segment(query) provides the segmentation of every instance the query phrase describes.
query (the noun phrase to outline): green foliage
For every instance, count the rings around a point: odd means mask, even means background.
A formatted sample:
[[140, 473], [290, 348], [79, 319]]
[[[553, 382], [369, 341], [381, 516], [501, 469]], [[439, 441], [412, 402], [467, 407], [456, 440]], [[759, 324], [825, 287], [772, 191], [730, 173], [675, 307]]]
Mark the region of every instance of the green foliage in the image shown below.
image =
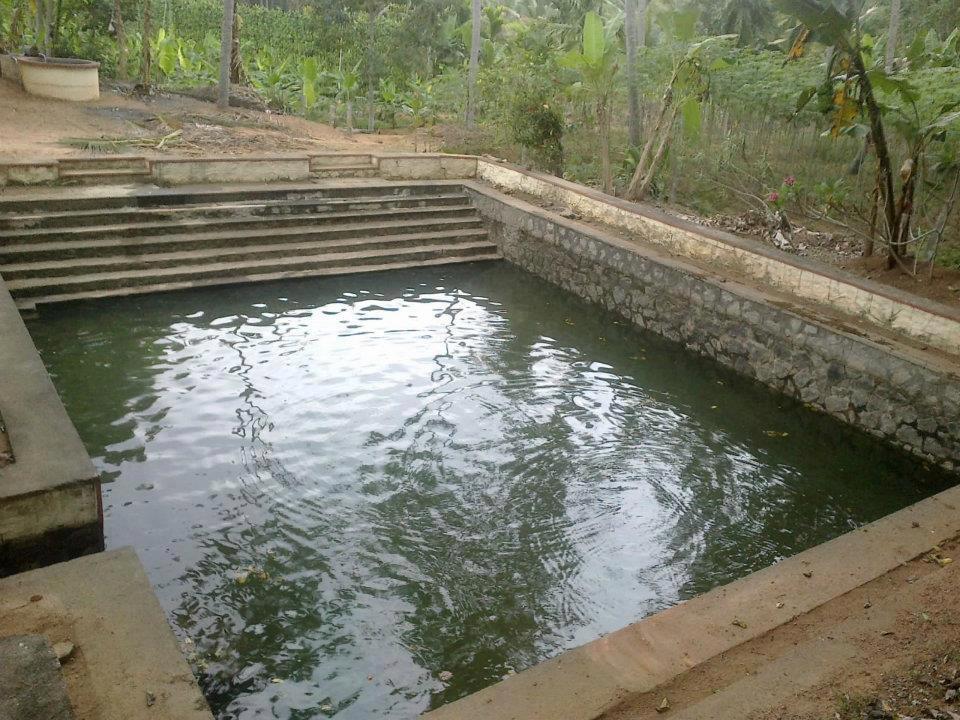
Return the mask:
[[563, 170], [563, 144], [564, 120], [553, 101], [541, 89], [530, 88], [514, 95], [509, 116], [509, 125], [513, 141], [528, 150], [537, 165], [554, 174], [562, 176]]

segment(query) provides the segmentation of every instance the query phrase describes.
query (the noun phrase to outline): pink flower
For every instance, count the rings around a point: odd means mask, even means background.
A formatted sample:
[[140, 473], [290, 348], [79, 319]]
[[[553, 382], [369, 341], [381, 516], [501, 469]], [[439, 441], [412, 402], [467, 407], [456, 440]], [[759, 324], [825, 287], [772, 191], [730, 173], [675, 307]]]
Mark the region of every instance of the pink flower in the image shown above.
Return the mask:
[[767, 199], [769, 203], [777, 203], [781, 197], [778, 192], [775, 191], [770, 193]]
[[790, 187], [794, 186], [796, 182], [796, 178], [793, 176], [788, 176], [783, 181], [786, 186]]

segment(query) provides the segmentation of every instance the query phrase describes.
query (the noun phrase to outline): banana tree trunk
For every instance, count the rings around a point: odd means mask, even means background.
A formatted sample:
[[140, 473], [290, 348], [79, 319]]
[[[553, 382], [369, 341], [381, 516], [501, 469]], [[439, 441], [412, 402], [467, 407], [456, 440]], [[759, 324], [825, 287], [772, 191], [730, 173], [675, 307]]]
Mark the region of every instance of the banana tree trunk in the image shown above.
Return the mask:
[[648, 195], [657, 171], [664, 157], [674, 126], [679, 108], [679, 104], [673, 104], [669, 122], [665, 127], [662, 133], [659, 146], [646, 174], [637, 190], [635, 198], [630, 198], [639, 201], [644, 200]]
[[662, 133], [667, 116], [674, 104], [673, 84], [676, 77], [676, 71], [664, 93], [654, 130], [649, 136], [639, 159], [627, 191], [627, 199], [637, 201], [641, 199], [640, 188], [644, 182], [653, 149], [657, 140]]

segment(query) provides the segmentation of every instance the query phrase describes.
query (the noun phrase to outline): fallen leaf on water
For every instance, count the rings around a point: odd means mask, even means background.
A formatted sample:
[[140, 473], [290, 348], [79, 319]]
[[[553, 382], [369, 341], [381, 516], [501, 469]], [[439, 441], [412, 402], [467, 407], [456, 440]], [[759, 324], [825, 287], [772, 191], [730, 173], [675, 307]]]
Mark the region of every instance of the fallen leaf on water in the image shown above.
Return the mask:
[[784, 608], [785, 604], [784, 602], [778, 602], [776, 605], [777, 608], [780, 609]]
[[746, 623], [739, 619], [734, 619], [731, 624], [740, 628], [744, 629], [748, 628], [747, 627]]
[[768, 436], [774, 438], [783, 438], [787, 437], [790, 433], [784, 432], [771, 430], [767, 430], [763, 432]]

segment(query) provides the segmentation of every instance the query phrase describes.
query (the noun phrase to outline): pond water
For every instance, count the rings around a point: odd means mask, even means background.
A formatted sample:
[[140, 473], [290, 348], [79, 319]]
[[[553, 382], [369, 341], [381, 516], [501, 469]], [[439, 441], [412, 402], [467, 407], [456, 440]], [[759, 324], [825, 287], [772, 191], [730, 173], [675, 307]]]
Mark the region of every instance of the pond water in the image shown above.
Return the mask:
[[907, 458], [649, 334], [503, 262], [132, 297], [51, 307], [29, 327], [94, 461], [103, 472], [107, 546], [134, 545], [220, 719], [414, 717], [560, 652], [889, 513], [945, 487], [945, 481]]

